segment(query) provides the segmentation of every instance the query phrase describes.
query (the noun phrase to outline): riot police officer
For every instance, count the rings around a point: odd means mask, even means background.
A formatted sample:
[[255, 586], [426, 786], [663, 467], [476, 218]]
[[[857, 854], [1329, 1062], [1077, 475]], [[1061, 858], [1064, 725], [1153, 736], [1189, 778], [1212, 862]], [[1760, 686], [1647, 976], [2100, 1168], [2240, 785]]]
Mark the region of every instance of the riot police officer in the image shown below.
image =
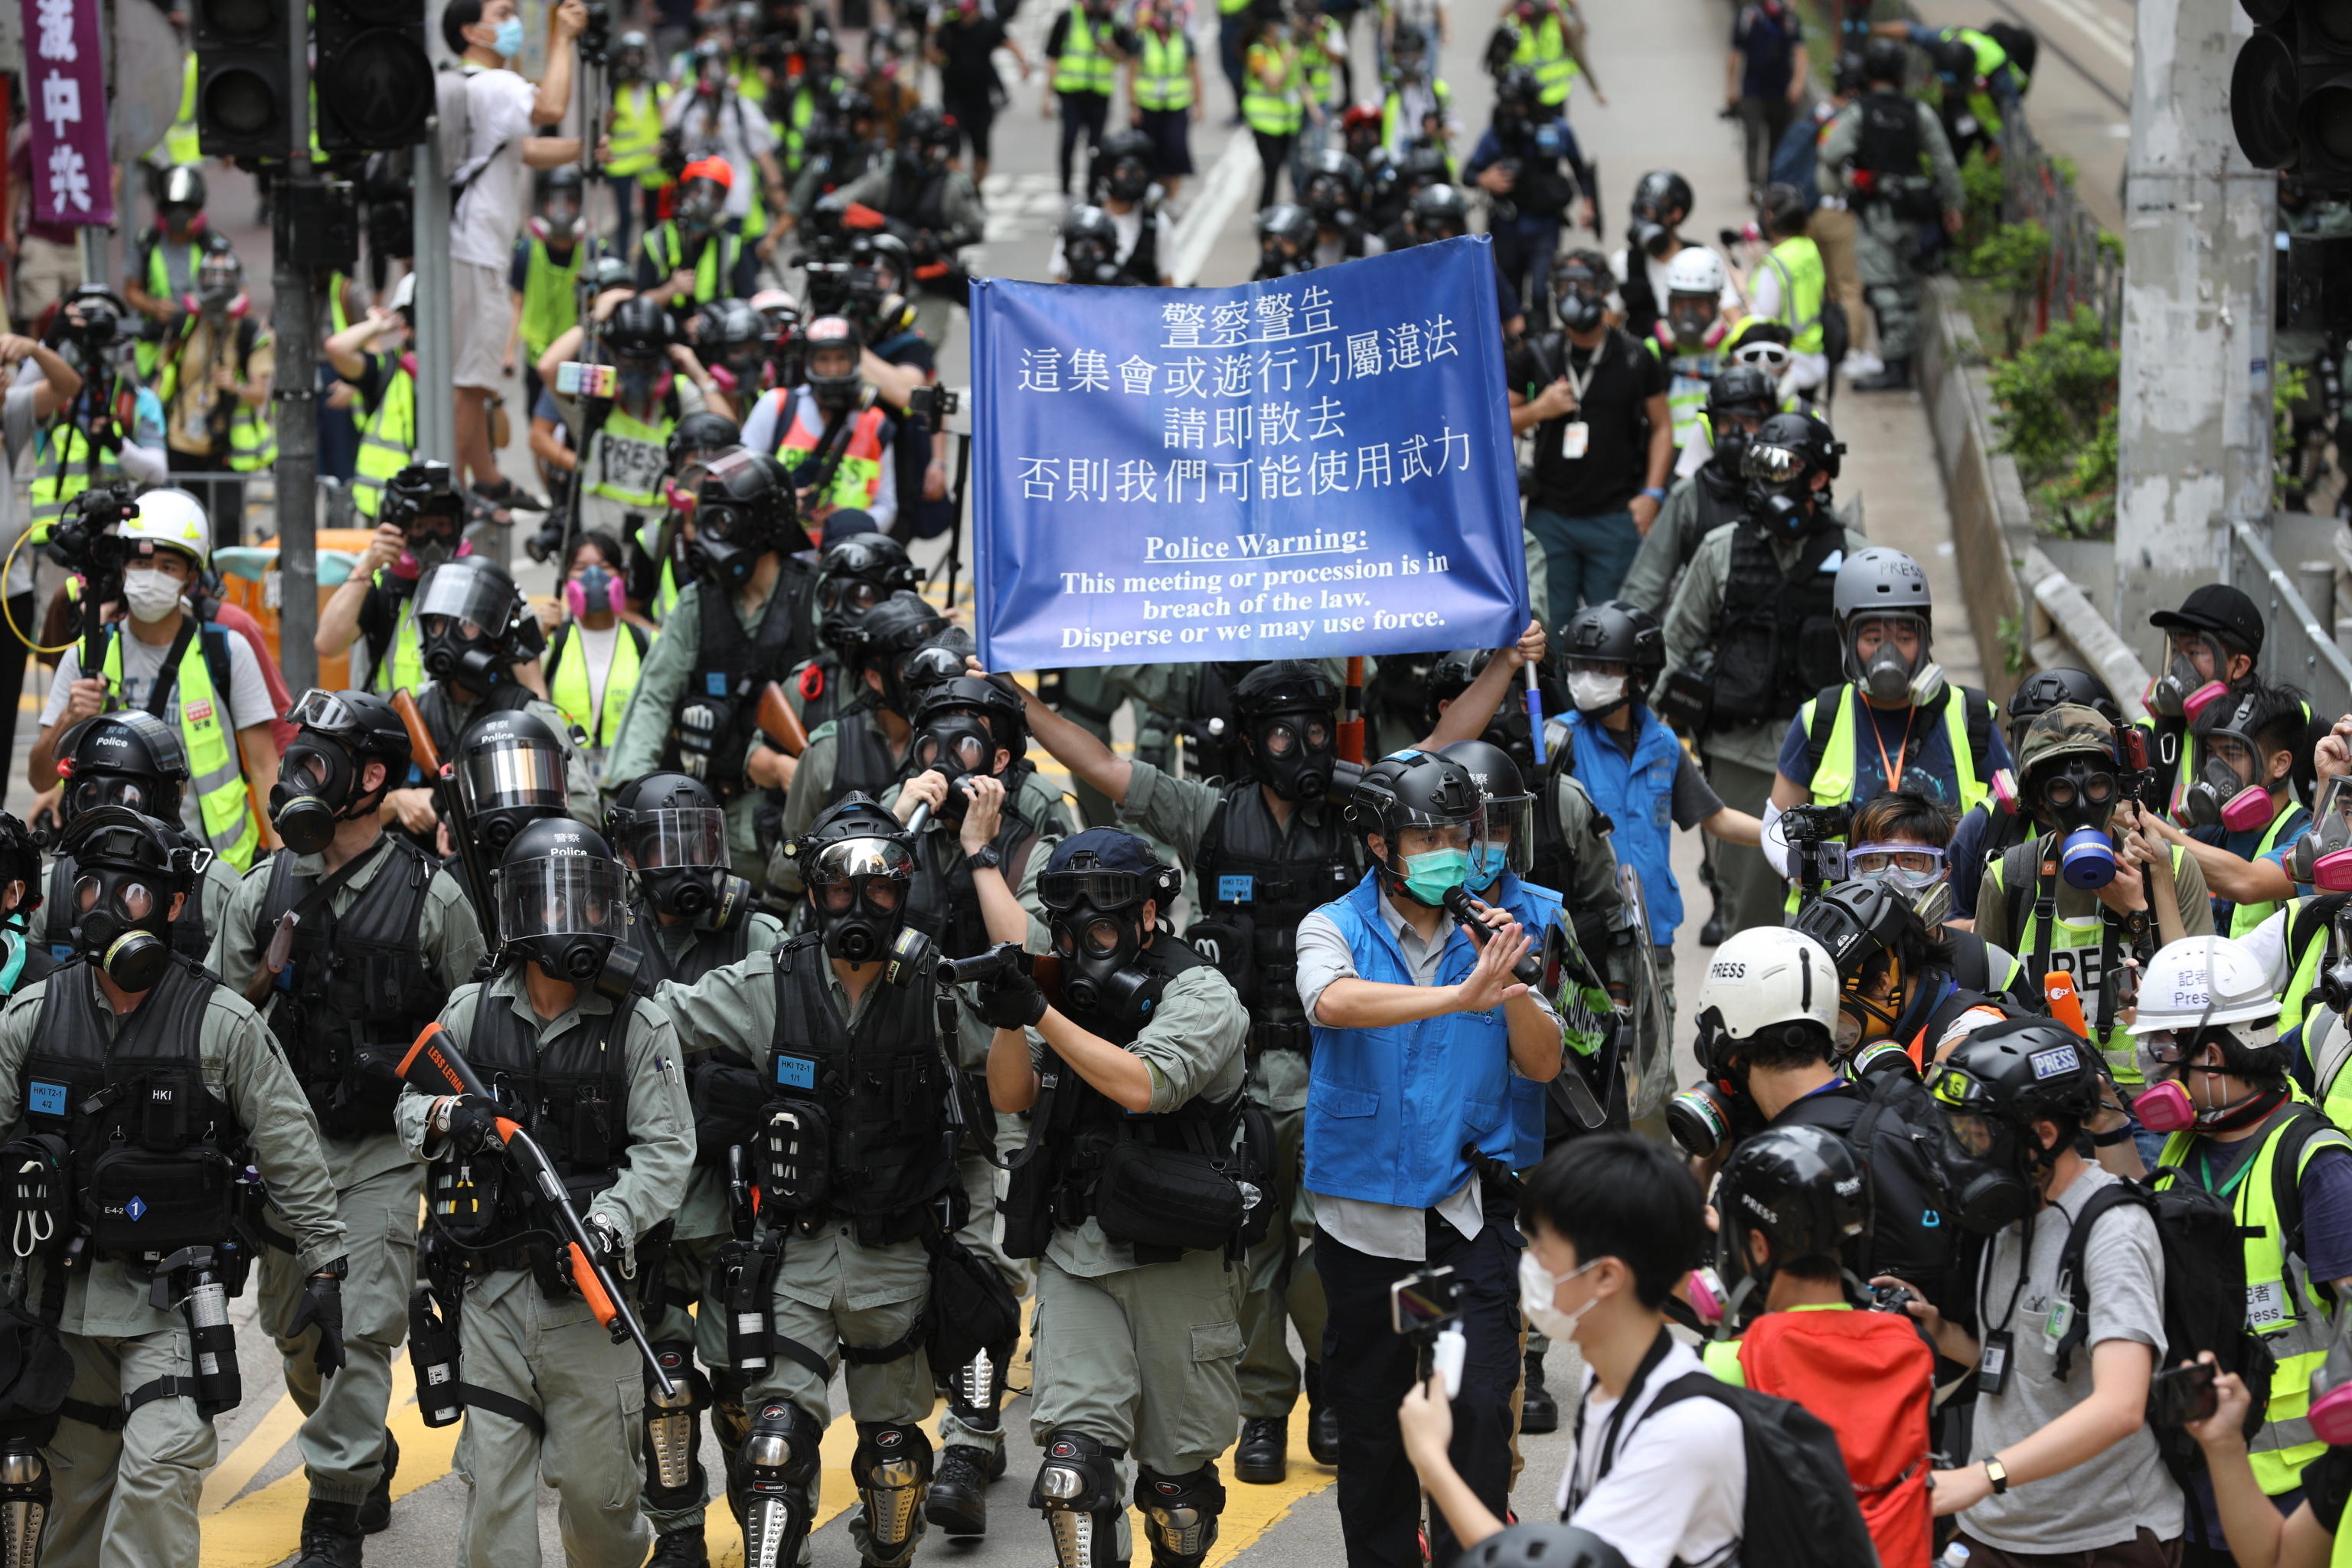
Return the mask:
[[710, 973], [690, 987], [669, 983], [659, 989], [689, 1052], [719, 1051], [754, 1059], [764, 1092], [753, 1138], [762, 1228], [751, 1251], [735, 1253], [730, 1266], [750, 1272], [751, 1310], [767, 1314], [768, 1364], [755, 1369], [738, 1357], [750, 1417], [730, 1486], [744, 1525], [747, 1568], [793, 1568], [813, 1521], [830, 1379], [841, 1363], [860, 1441], [850, 1463], [862, 1506], [850, 1530], [865, 1563], [897, 1568], [909, 1561], [924, 1530], [923, 1497], [933, 1470], [931, 1444], [919, 1425], [932, 1405], [931, 1372], [919, 1353], [930, 1277], [924, 1239], [935, 1234], [956, 1173], [949, 1104], [954, 1091], [928, 963], [885, 964], [908, 921], [918, 870], [913, 836], [870, 796], [850, 794], [790, 845], [814, 930]]
[[[180, 802], [189, 776], [184, 742], [177, 729], [134, 707], [96, 716], [60, 736], [61, 773], [66, 773], [57, 809], [63, 826], [69, 828], [82, 813], [101, 805], [118, 805], [175, 825], [186, 847], [195, 848], [183, 824]], [[182, 955], [202, 962], [239, 887], [237, 874], [223, 858], [205, 857], [190, 897], [180, 914], [166, 921], [167, 941]], [[70, 894], [79, 874], [73, 858], [60, 847], [49, 863], [46, 896], [27, 906], [26, 937], [35, 946], [45, 946], [52, 962], [62, 963], [72, 957]]]
[[[844, 794], [856, 789], [878, 797], [901, 776], [913, 731], [911, 699], [898, 679], [900, 662], [949, 627], [947, 618], [912, 590], [901, 588], [846, 625], [835, 622], [842, 667], [835, 694], [819, 700], [832, 708], [832, 715], [807, 726], [811, 738], [793, 773], [782, 819], [785, 837], [803, 833], [821, 811]], [[772, 855], [769, 872], [790, 887], [791, 868]]]
[[[1198, 1568], [1214, 1542], [1224, 1498], [1213, 1458], [1228, 1445], [1237, 1415], [1236, 1362], [1243, 1345], [1226, 1264], [1246, 1233], [1246, 1197], [1233, 1183], [1234, 1125], [1244, 1089], [1247, 1013], [1218, 969], [1163, 923], [1183, 879], [1131, 834], [1094, 827], [1058, 845], [1038, 883], [1063, 968], [1052, 999], [1025, 973], [1008, 971], [982, 988], [982, 1012], [995, 1029], [987, 1062], [990, 1095], [999, 1114], [1030, 1112], [1037, 1151], [1005, 1202], [1007, 1250], [1038, 1258], [1039, 1375], [1032, 1392], [1032, 1426], [1044, 1451], [1030, 1503], [1044, 1512], [1059, 1568], [1107, 1568], [1131, 1556], [1125, 1511], [1127, 1470], [1158, 1568]], [[1170, 1182], [1205, 1185], [1214, 1198], [1171, 1212]], [[1133, 1159], [1095, 1151], [1131, 1149]]]
[[553, 1163], [612, 1274], [633, 1273], [632, 1248], [680, 1205], [695, 1151], [676, 1037], [666, 1013], [609, 963], [626, 925], [625, 873], [594, 830], [566, 819], [533, 822], [508, 845], [496, 881], [502, 948], [491, 976], [452, 992], [437, 1024], [497, 1099], [405, 1090], [394, 1106], [400, 1137], [413, 1154], [431, 1164], [425, 1267], [446, 1316], [458, 1321], [458, 1393], [467, 1408], [460, 1463], [470, 1481], [457, 1560], [475, 1568], [535, 1568], [541, 1560], [535, 1500], [541, 1474], [558, 1490], [562, 1535], [577, 1561], [639, 1563], [648, 1545], [638, 1506], [642, 1436], [638, 1355], [626, 1342], [615, 1343], [563, 1277], [533, 1266], [547, 1224], [535, 1192], [504, 1153], [498, 1121], [518, 1122]]
[[[198, 1504], [204, 1473], [218, 1452], [212, 1419], [241, 1400], [226, 1299], [241, 1291], [251, 1262], [236, 1214], [237, 1174], [249, 1161], [268, 1184], [273, 1221], [289, 1233], [302, 1300], [288, 1327], [298, 1337], [316, 1328], [314, 1363], [322, 1377], [342, 1366], [341, 1289], [345, 1238], [327, 1164], [298, 1084], [254, 1009], [167, 940], [199, 858], [164, 822], [116, 805], [81, 812], [59, 846], [79, 869], [64, 910], [75, 956], [47, 981], [17, 990], [0, 1016], [0, 1116], [13, 1128], [11, 1147], [49, 1150], [49, 1183], [16, 1188], [20, 1235], [34, 1205], [47, 1204], [28, 1231], [41, 1237], [20, 1265], [18, 1288], [55, 1331], [45, 1354], [71, 1357], [72, 1375], [44, 1456], [11, 1452], [10, 1479], [37, 1489], [32, 1501], [49, 1516], [46, 1559], [77, 1568], [107, 1557], [161, 1563], [199, 1561]], [[32, 1542], [8, 1542], [25, 1562], [43, 1554]]]
[[289, 712], [299, 731], [288, 748], [271, 803], [272, 822], [285, 846], [248, 872], [215, 935], [208, 965], [260, 1005], [317, 1121], [350, 1245], [345, 1292], [346, 1369], [324, 1384], [311, 1367], [311, 1343], [285, 1329], [300, 1308], [302, 1280], [285, 1249], [273, 1244], [262, 1256], [263, 1322], [277, 1334], [289, 1389], [306, 1418], [299, 1436], [311, 1491], [303, 1528], [302, 1568], [355, 1568], [363, 1534], [385, 1528], [398, 1451], [385, 1423], [393, 1392], [392, 1361], [405, 1333], [407, 1296], [415, 1277], [415, 1219], [423, 1194], [423, 1172], [395, 1137], [392, 1116], [399, 1059], [453, 989], [469, 980], [485, 947], [476, 913], [455, 879], [402, 835], [385, 833], [378, 810], [383, 793], [409, 773], [411, 738], [387, 701], [368, 693], [310, 690]]
[[[1822, 422], [1803, 414], [1778, 414], [1764, 421], [1742, 458], [1746, 501], [1738, 522], [1721, 525], [1701, 541], [1665, 614], [1665, 682], [1653, 696], [1659, 715], [1697, 742], [1711, 787], [1732, 808], [1761, 816], [1769, 801], [1788, 721], [1810, 698], [1843, 677], [1834, 616], [1837, 564], [1869, 543], [1860, 533], [1842, 524], [1831, 508], [1830, 489], [1843, 449]], [[1724, 845], [1716, 854], [1718, 890], [1729, 931], [1780, 921], [1782, 879], [1759, 850]]]
[[[724, 1449], [732, 1453], [747, 1430], [743, 1374], [729, 1367], [726, 1300], [719, 1272], [719, 1256], [730, 1234], [727, 1150], [751, 1142], [761, 1085], [748, 1055], [721, 1047], [690, 1054], [684, 1069], [695, 1120], [696, 1159], [683, 1201], [664, 1236], [648, 1247], [640, 1268], [656, 1272], [646, 1294], [649, 1338], [677, 1392], [666, 1398], [648, 1386], [643, 1506], [656, 1534], [656, 1563], [699, 1564], [708, 1560], [702, 1529], [708, 1487], [699, 1460], [700, 1413], [709, 1408]], [[687, 984], [780, 943], [783, 930], [773, 915], [751, 908], [749, 883], [728, 873], [725, 816], [705, 786], [683, 774], [656, 773], [622, 791], [606, 813], [606, 837], [631, 875], [635, 960], [639, 975]]]
[[1772, 380], [1761, 368], [1736, 363], [1724, 368], [1708, 385], [1705, 418], [1711, 455], [1698, 468], [1675, 481], [1617, 595], [1654, 616], [1664, 613], [1674, 586], [1706, 534], [1742, 517], [1747, 501], [1742, 460], [1747, 445], [1763, 421], [1778, 410]]
[[813, 597], [814, 621], [821, 649], [793, 671], [785, 689], [805, 728], [812, 731], [841, 713], [861, 695], [845, 678], [845, 650], [852, 646], [867, 614], [899, 592], [916, 590], [922, 577], [900, 542], [881, 532], [850, 533], [825, 545], [818, 559]]
[[793, 489], [773, 458], [740, 448], [711, 458], [705, 467], [694, 515], [683, 527], [683, 559], [695, 580], [683, 590], [649, 653], [605, 769], [616, 789], [657, 770], [681, 772], [702, 780], [728, 810], [731, 867], [759, 887], [766, 876], [753, 823], [763, 788], [788, 784], [793, 759], [765, 745], [756, 725], [757, 704], [766, 684], [781, 681], [816, 649], [809, 609], [810, 573], [793, 553], [805, 547]]

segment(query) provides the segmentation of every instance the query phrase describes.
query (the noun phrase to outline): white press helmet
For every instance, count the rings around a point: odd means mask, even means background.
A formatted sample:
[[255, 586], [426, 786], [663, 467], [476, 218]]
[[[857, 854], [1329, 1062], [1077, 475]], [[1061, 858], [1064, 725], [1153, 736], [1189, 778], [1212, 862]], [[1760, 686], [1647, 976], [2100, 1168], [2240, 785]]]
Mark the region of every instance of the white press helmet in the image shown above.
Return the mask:
[[1711, 249], [1703, 246], [1686, 245], [1674, 254], [1667, 267], [1666, 279], [1669, 294], [1702, 295], [1711, 299], [1718, 298], [1727, 283], [1727, 275], [1722, 259]]
[[1821, 1026], [1826, 1038], [1835, 1037], [1841, 991], [1838, 972], [1826, 948], [1817, 939], [1783, 927], [1755, 927], [1733, 934], [1714, 950], [1698, 992], [1697, 1013], [1706, 1029], [1707, 1014], [1714, 1014], [1714, 1027], [1730, 1040], [1746, 1040], [1774, 1026], [1809, 1020]]
[[2155, 954], [2140, 982], [2138, 1005], [2130, 1030], [2137, 1037], [2162, 1031], [2192, 1032], [2204, 1027], [2260, 1025], [2260, 1029], [2232, 1028], [2231, 1032], [2252, 1049], [2273, 1042], [2282, 1005], [2261, 962], [2240, 941], [2217, 935], [2189, 936], [2165, 945]]
[[167, 488], [146, 491], [137, 498], [137, 513], [121, 521], [115, 531], [126, 541], [175, 550], [190, 557], [200, 571], [208, 566], [212, 527], [204, 507], [194, 495], [184, 489]]

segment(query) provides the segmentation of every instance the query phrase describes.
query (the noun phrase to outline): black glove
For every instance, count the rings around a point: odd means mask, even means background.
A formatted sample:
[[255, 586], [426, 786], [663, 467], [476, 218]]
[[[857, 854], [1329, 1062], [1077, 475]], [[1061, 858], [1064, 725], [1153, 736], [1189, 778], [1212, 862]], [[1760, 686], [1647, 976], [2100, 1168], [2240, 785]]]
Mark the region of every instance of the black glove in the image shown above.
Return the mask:
[[328, 1266], [331, 1272], [313, 1273], [306, 1279], [302, 1297], [286, 1331], [287, 1339], [298, 1338], [306, 1329], [316, 1328], [319, 1335], [312, 1352], [315, 1369], [324, 1378], [341, 1371], [346, 1363], [341, 1287], [344, 1260], [340, 1258]]
[[614, 1221], [604, 1215], [591, 1215], [584, 1227], [593, 1245], [593, 1260], [615, 1277], [634, 1273], [630, 1253]]
[[465, 1095], [457, 1097], [448, 1108], [444, 1118], [446, 1131], [454, 1152], [460, 1154], [472, 1154], [486, 1149], [502, 1145], [503, 1140], [496, 1127], [500, 1111], [495, 1102]]
[[1047, 1007], [1046, 1000], [1033, 977], [1015, 969], [1009, 969], [982, 983], [979, 988], [979, 1010], [982, 1018], [995, 1028], [1022, 1029], [1034, 1026], [1043, 1018]]

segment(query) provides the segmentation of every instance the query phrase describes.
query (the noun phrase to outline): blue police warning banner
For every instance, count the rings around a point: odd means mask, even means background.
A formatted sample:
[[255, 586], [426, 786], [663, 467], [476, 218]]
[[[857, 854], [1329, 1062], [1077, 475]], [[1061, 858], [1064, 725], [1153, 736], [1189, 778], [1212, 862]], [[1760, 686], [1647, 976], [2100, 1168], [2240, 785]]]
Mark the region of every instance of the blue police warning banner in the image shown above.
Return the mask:
[[1181, 289], [1073, 287], [975, 279], [971, 300], [976, 446], [975, 569], [979, 655], [990, 669], [1385, 653], [1508, 644], [1527, 625], [1528, 600], [1489, 241], [1475, 236], [1239, 288]]

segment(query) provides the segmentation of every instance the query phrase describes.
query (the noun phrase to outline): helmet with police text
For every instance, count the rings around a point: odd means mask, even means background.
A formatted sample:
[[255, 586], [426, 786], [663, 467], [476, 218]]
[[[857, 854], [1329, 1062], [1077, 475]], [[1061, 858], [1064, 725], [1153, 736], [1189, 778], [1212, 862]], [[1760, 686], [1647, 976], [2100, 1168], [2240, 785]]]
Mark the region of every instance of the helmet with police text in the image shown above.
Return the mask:
[[730, 877], [725, 817], [718, 801], [702, 783], [680, 773], [649, 773], [615, 794], [605, 814], [604, 831], [634, 878], [648, 907], [656, 913], [690, 921], [708, 920], [717, 929], [725, 929], [748, 907], [751, 895], [748, 880]]
[[1406, 205], [1406, 224], [1417, 242], [1429, 243], [1459, 237], [1468, 233], [1468, 205], [1462, 191], [1454, 185], [1442, 183], [1427, 185], [1414, 193]]
[[1303, 659], [1273, 660], [1247, 672], [1233, 688], [1233, 700], [1255, 776], [1282, 798], [1292, 801], [1321, 800], [1330, 792], [1336, 752], [1339, 687], [1319, 665]]
[[75, 873], [64, 910], [50, 911], [50, 927], [67, 932], [75, 949], [125, 991], [142, 994], [161, 980], [170, 963], [169, 928], [176, 900], [192, 887], [195, 858], [175, 825], [121, 805], [106, 805], [84, 811], [68, 825], [56, 847], [59, 858], [72, 864]]
[[502, 852], [526, 826], [566, 812], [566, 750], [554, 730], [534, 713], [519, 709], [484, 714], [465, 728], [456, 747], [455, 766], [461, 796], [474, 838], [494, 855]]
[[[373, 814], [389, 790], [407, 784], [414, 745], [404, 722], [385, 699], [360, 690], [328, 691], [312, 688], [290, 707], [285, 718], [299, 728], [282, 755], [277, 781], [269, 793], [269, 820], [288, 847], [297, 854], [319, 853], [331, 842], [341, 822]], [[374, 786], [367, 786], [364, 774], [371, 762], [381, 763], [384, 773]]]
[[522, 597], [506, 569], [484, 556], [469, 555], [442, 562], [429, 568], [420, 579], [414, 602], [425, 672], [435, 679], [480, 694], [507, 676], [507, 666], [517, 661], [516, 631], [528, 612]]
[[879, 532], [861, 532], [827, 543], [820, 557], [815, 579], [814, 602], [819, 637], [827, 646], [839, 650], [864, 615], [900, 590], [916, 588], [922, 577], [899, 542]]
[[1762, 1309], [1775, 1275], [1797, 1263], [1827, 1264], [1847, 1279], [1855, 1273], [1872, 1222], [1870, 1193], [1864, 1171], [1851, 1148], [1839, 1136], [1818, 1126], [1771, 1127], [1739, 1142], [1722, 1168], [1713, 1201], [1720, 1215], [1716, 1269], [1730, 1294], [1727, 1316], [1737, 1323]]
[[192, 775], [185, 743], [178, 727], [133, 707], [96, 715], [75, 725], [59, 738], [56, 750], [62, 789], [58, 809], [62, 821], [69, 826], [81, 813], [103, 805], [113, 805], [169, 821], [179, 821], [184, 789]]
[[1410, 748], [1386, 755], [1370, 766], [1358, 783], [1346, 811], [1347, 819], [1363, 838], [1391, 897], [1401, 895], [1429, 907], [1441, 907], [1446, 892], [1464, 886], [1470, 876], [1473, 847], [1486, 836], [1484, 795], [1473, 773], [1464, 763], [1433, 752]]
[[2189, 1059], [2209, 1043], [2221, 1047], [2222, 1069], [2240, 1076], [2263, 1078], [2285, 1071], [2294, 1050], [2278, 1033], [2283, 1003], [2270, 981], [2267, 969], [2241, 941], [2207, 933], [2168, 942], [2153, 956], [2140, 983], [2137, 1009], [2129, 1029], [2142, 1051], [2144, 1076], [2153, 1083], [2166, 1068]]
[[[2030, 1214], [2041, 1173], [2066, 1148], [2082, 1122], [2095, 1113], [2100, 1100], [2099, 1080], [2088, 1044], [2064, 1025], [2042, 1016], [2001, 1021], [1969, 1033], [1926, 1071], [1926, 1089], [1943, 1119], [1943, 1137], [1937, 1150], [1948, 1204], [1964, 1227], [1978, 1235], [1991, 1235]], [[2058, 1140], [2047, 1143], [2037, 1134], [2036, 1121], [2056, 1122]]]
[[804, 378], [813, 396], [821, 407], [830, 410], [848, 409], [858, 404], [864, 384], [859, 367], [863, 341], [857, 327], [845, 317], [829, 314], [809, 322], [801, 334], [804, 355]]
[[1139, 201], [1150, 188], [1153, 147], [1149, 135], [1131, 128], [1107, 134], [1097, 146], [1091, 168], [1090, 187], [1123, 201]]
[[1467, 886], [1483, 894], [1506, 869], [1525, 877], [1532, 867], [1535, 797], [1528, 787], [1522, 771], [1507, 750], [1481, 738], [1450, 742], [1439, 753], [1470, 770], [1485, 801], [1486, 834], [1472, 848], [1472, 868]]
[[824, 809], [803, 834], [785, 844], [783, 854], [798, 868], [815, 924], [827, 954], [853, 965], [878, 962], [888, 953], [902, 924], [915, 871], [914, 839], [897, 816], [863, 792], [852, 792]]
[[567, 817], [553, 816], [527, 824], [508, 841], [495, 878], [498, 931], [504, 948], [528, 959], [550, 977], [584, 985], [596, 978], [628, 926], [625, 873], [601, 834]]
[[769, 455], [740, 447], [709, 458], [702, 465], [692, 519], [693, 539], [685, 545], [686, 563], [692, 574], [732, 590], [749, 580], [761, 555], [800, 543], [796, 493], [789, 474]]
[[1626, 1559], [1602, 1537], [1585, 1528], [1564, 1523], [1539, 1521], [1513, 1523], [1463, 1552], [1456, 1558], [1457, 1568], [1628, 1568]]

